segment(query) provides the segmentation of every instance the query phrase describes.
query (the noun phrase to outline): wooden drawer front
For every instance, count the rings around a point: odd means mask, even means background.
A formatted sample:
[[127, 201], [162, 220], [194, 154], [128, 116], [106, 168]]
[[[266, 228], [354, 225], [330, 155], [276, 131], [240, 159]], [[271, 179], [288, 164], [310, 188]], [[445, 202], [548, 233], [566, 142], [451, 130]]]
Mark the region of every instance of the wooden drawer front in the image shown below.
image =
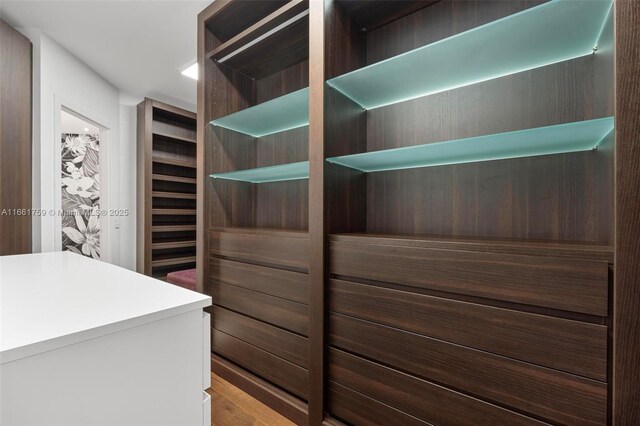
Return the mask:
[[212, 347], [214, 352], [230, 360], [298, 397], [306, 400], [308, 385], [308, 373], [305, 369], [218, 330], [212, 328]]
[[429, 425], [429, 424], [387, 405], [381, 403], [377, 401], [334, 382], [328, 382], [328, 389], [329, 392], [328, 403], [329, 412], [337, 417], [346, 421], [354, 425], [386, 425], [419, 426]]
[[598, 325], [441, 298], [381, 287], [338, 280], [330, 280], [329, 305], [331, 311], [383, 324], [450, 342], [588, 377], [603, 381], [607, 381], [607, 326]]
[[254, 265], [250, 264], [216, 258], [212, 257], [209, 261], [210, 280], [213, 282], [220, 282], [230, 284], [248, 289], [257, 291], [304, 304], [308, 304], [308, 294], [309, 280], [307, 274], [279, 269]]
[[243, 288], [221, 283], [213, 283], [211, 296], [214, 304], [243, 314], [251, 317], [302, 335], [307, 336], [308, 330], [308, 309], [306, 305], [272, 296]]
[[375, 243], [363, 237], [363, 242], [356, 244], [333, 239], [330, 245], [330, 257], [331, 273], [339, 276], [350, 277], [393, 283], [427, 289], [467, 295], [602, 316], [607, 316], [608, 262], [554, 257], [552, 251], [545, 256], [537, 256], [480, 251], [450, 250], [392, 245]]
[[570, 424], [605, 424], [607, 417], [607, 385], [601, 382], [449, 343], [401, 330], [337, 314], [330, 314], [329, 344], [403, 371], [409, 371], [423, 379], [435, 382], [501, 405], [556, 422]]
[[213, 327], [223, 332], [304, 368], [307, 368], [308, 339], [295, 334], [288, 332], [279, 328], [220, 307], [213, 307]]
[[[479, 424], [520, 426], [546, 424], [494, 405], [375, 363], [336, 349], [331, 349], [329, 355], [329, 379], [357, 392], [429, 423], [438, 424], [451, 424], [454, 418], [456, 425], [464, 425], [475, 426]], [[353, 410], [360, 408], [354, 405]], [[366, 406], [364, 411], [369, 411]]]
[[215, 230], [210, 230], [210, 253], [215, 256], [220, 256], [225, 258], [304, 272], [308, 272], [308, 257], [309, 243], [308, 234], [299, 232], [240, 230]]

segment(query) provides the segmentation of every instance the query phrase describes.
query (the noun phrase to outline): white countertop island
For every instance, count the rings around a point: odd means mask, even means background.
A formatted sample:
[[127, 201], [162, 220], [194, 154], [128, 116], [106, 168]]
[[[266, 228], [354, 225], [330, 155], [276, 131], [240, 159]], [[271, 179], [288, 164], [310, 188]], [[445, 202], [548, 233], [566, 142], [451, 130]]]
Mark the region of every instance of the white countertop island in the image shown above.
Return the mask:
[[117, 425], [204, 424], [208, 418], [206, 397], [203, 392], [209, 385], [209, 317], [201, 309], [212, 304], [210, 297], [111, 265], [68, 252], [0, 257], [0, 425], [35, 424], [102, 424]]

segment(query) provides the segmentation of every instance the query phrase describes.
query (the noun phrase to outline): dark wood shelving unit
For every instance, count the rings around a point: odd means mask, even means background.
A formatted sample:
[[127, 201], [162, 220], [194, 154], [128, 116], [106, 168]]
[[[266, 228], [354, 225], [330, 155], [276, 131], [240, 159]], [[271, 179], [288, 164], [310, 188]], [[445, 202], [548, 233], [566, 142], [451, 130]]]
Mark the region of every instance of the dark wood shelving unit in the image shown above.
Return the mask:
[[168, 272], [194, 268], [196, 261], [196, 221], [197, 185], [196, 173], [197, 161], [196, 114], [179, 108], [146, 98], [138, 107], [138, 271], [163, 280]]
[[[199, 15], [198, 55], [201, 77], [198, 83], [198, 287], [212, 296], [212, 370], [299, 424], [519, 424], [626, 424], [638, 410], [628, 396], [618, 397], [613, 388], [638, 395], [625, 375], [640, 376], [632, 367], [632, 329], [623, 331], [625, 347], [617, 346], [615, 322], [629, 328], [639, 321], [621, 317], [618, 308], [629, 314], [632, 305], [615, 297], [618, 290], [640, 302], [640, 292], [632, 289], [630, 235], [620, 236], [621, 225], [634, 228], [629, 201], [619, 184], [636, 172], [621, 170], [617, 164], [640, 164], [629, 144], [638, 120], [626, 113], [625, 140], [620, 140], [620, 103], [615, 81], [630, 89], [631, 74], [616, 76], [617, 37], [632, 38], [630, 21], [618, 8], [637, 14], [626, 0], [571, 1], [493, 2], [478, 0], [406, 1], [335, 0], [265, 2], [253, 9], [250, 0], [217, 0]], [[620, 143], [634, 159], [620, 159]]]

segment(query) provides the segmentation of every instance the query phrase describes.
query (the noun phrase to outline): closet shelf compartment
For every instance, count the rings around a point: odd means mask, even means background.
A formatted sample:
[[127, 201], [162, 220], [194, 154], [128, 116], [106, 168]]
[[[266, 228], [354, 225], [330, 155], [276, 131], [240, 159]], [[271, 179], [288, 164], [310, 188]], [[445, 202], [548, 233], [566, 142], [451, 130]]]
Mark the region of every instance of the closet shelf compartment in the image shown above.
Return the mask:
[[216, 174], [211, 174], [210, 177], [217, 179], [222, 179], [253, 183], [264, 183], [284, 181], [306, 179], [309, 177], [309, 161], [291, 163], [265, 167], [255, 168]]
[[188, 143], [195, 144], [197, 143], [196, 139], [186, 137], [165, 132], [159, 131], [154, 131], [153, 136], [165, 139], [167, 139], [175, 141]]
[[476, 162], [556, 154], [593, 150], [597, 148], [606, 136], [614, 130], [614, 117], [597, 119], [495, 134], [386, 150], [328, 158], [329, 162], [365, 172], [376, 172]]
[[152, 227], [152, 232], [161, 233], [186, 232], [196, 231], [196, 225], [157, 225]]
[[197, 165], [195, 160], [191, 161], [173, 158], [164, 157], [160, 156], [153, 156], [152, 159], [153, 163], [157, 163], [176, 166], [188, 168], [196, 168]]
[[328, 80], [328, 84], [366, 109], [372, 109], [468, 85], [591, 54], [596, 49], [599, 35], [612, 4], [612, 0], [577, 1], [567, 0], [553, 0], [543, 4], [422, 47]]
[[198, 195], [191, 193], [173, 192], [159, 191], [152, 191], [152, 197], [157, 198], [180, 199], [196, 200], [197, 196]]
[[196, 247], [196, 240], [168, 240], [170, 241], [165, 241], [152, 243], [152, 249], [155, 250], [173, 249], [182, 248], [187, 248]]
[[161, 267], [177, 265], [188, 264], [196, 262], [196, 256], [191, 256], [189, 257], [178, 257], [152, 261], [153, 267]]
[[190, 178], [178, 176], [170, 175], [156, 174], [152, 174], [152, 180], [160, 181], [173, 182], [191, 184], [196, 184], [197, 180], [194, 178]]
[[309, 89], [305, 88], [223, 117], [211, 121], [212, 125], [228, 129], [255, 137], [260, 137], [309, 125]]

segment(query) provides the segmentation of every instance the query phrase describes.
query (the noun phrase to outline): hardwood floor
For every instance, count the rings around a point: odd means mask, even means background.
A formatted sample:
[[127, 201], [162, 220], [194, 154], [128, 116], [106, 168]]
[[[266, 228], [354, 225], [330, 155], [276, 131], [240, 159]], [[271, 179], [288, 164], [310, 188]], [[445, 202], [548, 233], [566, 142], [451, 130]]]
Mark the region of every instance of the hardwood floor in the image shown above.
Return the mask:
[[212, 385], [208, 392], [212, 397], [212, 426], [295, 426], [292, 422], [225, 380], [213, 374], [212, 375]]

